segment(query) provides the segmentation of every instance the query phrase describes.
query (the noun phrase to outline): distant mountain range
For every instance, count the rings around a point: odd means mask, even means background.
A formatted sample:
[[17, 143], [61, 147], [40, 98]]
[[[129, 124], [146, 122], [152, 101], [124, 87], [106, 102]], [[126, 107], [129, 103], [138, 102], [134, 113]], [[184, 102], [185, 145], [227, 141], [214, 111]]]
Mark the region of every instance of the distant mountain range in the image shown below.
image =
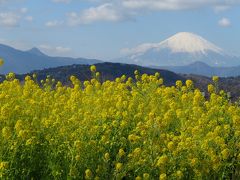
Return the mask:
[[[194, 74], [208, 76], [216, 75], [221, 77], [240, 76], [240, 57], [230, 55], [223, 50], [212, 43], [195, 34], [186, 32], [181, 32], [159, 43], [150, 43], [144, 44], [132, 49], [125, 49], [125, 52], [129, 54], [122, 58], [116, 59], [112, 61], [128, 64], [131, 64], [158, 69], [165, 69], [176, 73], [187, 74]], [[40, 70], [76, 64], [82, 64], [89, 65], [104, 62], [96, 59], [61, 57], [52, 57], [45, 54], [35, 47], [27, 51], [23, 51], [1, 44], [0, 45], [0, 58], [3, 58], [5, 62], [3, 67], [0, 67], [0, 73], [5, 74], [11, 72], [22, 74], [28, 73], [35, 70]]]
[[0, 58], [4, 58], [4, 66], [0, 68], [0, 73], [4, 73], [5, 74], [11, 72], [19, 73], [20, 74], [27, 73], [34, 70], [38, 70], [46, 68], [62, 66], [66, 65], [79, 64], [90, 64], [101, 63], [102, 61], [94, 59], [79, 58], [61, 57], [52, 57], [45, 54], [40, 51], [39, 49], [35, 48], [32, 49], [27, 51], [23, 51], [1, 44], [0, 45]]
[[210, 66], [205, 63], [201, 62], [197, 61], [199, 62], [195, 62], [189, 65], [183, 66], [154, 66], [151, 68], [161, 69], [165, 69], [176, 73], [187, 74], [193, 74], [206, 76], [210, 77], [214, 76], [225, 77], [231, 77], [240, 76], [240, 66], [230, 67], [214, 67]]
[[240, 57], [230, 55], [223, 50], [212, 43], [197, 35], [192, 33], [186, 32], [181, 32], [159, 43], [148, 43], [140, 45], [138, 47], [124, 50], [128, 55], [122, 58], [116, 59], [116, 61], [132, 64], [136, 64], [144, 66], [158, 66], [162, 67], [177, 66], [187, 66], [193, 63], [197, 62], [201, 62], [213, 67], [225, 67], [240, 66]]

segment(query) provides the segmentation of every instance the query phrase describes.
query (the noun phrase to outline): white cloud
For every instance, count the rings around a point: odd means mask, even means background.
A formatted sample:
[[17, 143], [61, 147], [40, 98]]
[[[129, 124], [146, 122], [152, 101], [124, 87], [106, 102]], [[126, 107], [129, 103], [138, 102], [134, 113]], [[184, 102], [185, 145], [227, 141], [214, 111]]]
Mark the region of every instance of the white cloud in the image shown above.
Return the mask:
[[135, 9], [160, 10], [172, 10], [187, 9], [190, 5], [188, 2], [187, 4], [185, 3], [180, 1], [172, 0], [165, 0], [161, 1], [155, 0], [123, 0], [122, 3], [122, 5], [126, 8], [131, 9]]
[[220, 6], [215, 6], [214, 9], [215, 12], [218, 13], [228, 10], [232, 7], [228, 5], [218, 5]]
[[33, 17], [32, 16], [28, 16], [24, 18], [26, 19], [24, 20], [31, 22], [33, 21]]
[[39, 48], [48, 54], [56, 54], [54, 55], [59, 54], [66, 54], [72, 51], [72, 49], [67, 47], [58, 46], [54, 47], [49, 45], [40, 45]]
[[22, 8], [21, 7], [20, 12], [24, 14], [27, 13], [28, 9], [26, 8]]
[[7, 39], [9, 40], [2, 38], [0, 38], [0, 43], [3, 44], [10, 46], [17, 49], [23, 50], [23, 51], [27, 49], [30, 49], [31, 45], [30, 47], [29, 45], [26, 41], [25, 43], [24, 40], [19, 41], [13, 40], [11, 40]]
[[141, 54], [149, 50], [150, 49], [155, 48], [159, 46], [159, 43], [145, 43], [143, 44], [142, 44], [134, 48], [125, 48], [121, 50], [121, 53], [124, 54], [128, 55], [131, 54]]
[[[141, 15], [144, 13], [154, 11], [168, 11], [185, 10], [205, 8], [212, 8], [215, 12], [219, 12], [224, 11], [236, 5], [240, 5], [240, 0], [182, 0], [86, 0], [84, 1], [94, 2], [100, 5], [86, 9], [79, 13], [73, 12], [67, 14], [68, 18], [68, 25], [74, 25], [89, 24], [101, 21], [114, 22], [133, 19], [136, 16]], [[65, 1], [63, 0], [54, 0], [57, 1]]]
[[59, 26], [63, 24], [63, 21], [59, 21], [55, 20], [53, 21], [49, 21], [45, 23], [45, 26], [50, 27], [55, 27]]
[[[72, 55], [72, 49], [68, 47], [58, 46], [52, 46], [44, 44], [38, 46], [37, 47], [45, 53], [51, 55], [60, 55], [58, 56], [67, 55]], [[18, 41], [6, 39], [0, 37], [0, 43], [3, 44], [7, 45], [20, 50], [25, 51], [31, 49], [34, 45], [29, 42], [28, 42], [24, 40]]]
[[58, 3], [68, 3], [72, 1], [70, 0], [52, 0], [53, 2]]
[[7, 27], [15, 27], [19, 25], [19, 20], [20, 22], [21, 17], [15, 13], [11, 12], [1, 12], [0, 15], [0, 26]]
[[71, 51], [71, 48], [59, 46], [55, 47], [56, 52], [61, 53], [67, 53]]
[[93, 7], [85, 10], [79, 14], [75, 12], [69, 13], [68, 16], [68, 21], [70, 25], [89, 24], [95, 22], [101, 21], [105, 21], [114, 22], [122, 20], [125, 18], [124, 14], [117, 8], [112, 4], [111, 3], [107, 3], [97, 7]]
[[219, 23], [218, 21], [219, 26], [225, 27], [229, 27], [231, 24], [230, 20], [227, 18], [222, 18], [220, 21], [219, 19]]
[[[21, 21], [24, 20], [31, 22], [33, 19], [33, 17], [27, 15], [28, 9], [29, 8], [24, 7], [22, 8], [20, 8], [13, 11], [5, 11], [0, 12], [0, 27], [17, 27], [19, 26]], [[6, 2], [0, 0], [0, 5], [2, 2]]]
[[122, 0], [122, 3], [124, 7], [131, 9], [136, 9], [155, 10], [177, 10], [192, 9], [206, 7], [211, 7], [215, 8], [216, 7], [221, 8], [229, 6], [232, 6], [236, 4], [239, 4], [240, 2], [239, 0], [194, 0]]

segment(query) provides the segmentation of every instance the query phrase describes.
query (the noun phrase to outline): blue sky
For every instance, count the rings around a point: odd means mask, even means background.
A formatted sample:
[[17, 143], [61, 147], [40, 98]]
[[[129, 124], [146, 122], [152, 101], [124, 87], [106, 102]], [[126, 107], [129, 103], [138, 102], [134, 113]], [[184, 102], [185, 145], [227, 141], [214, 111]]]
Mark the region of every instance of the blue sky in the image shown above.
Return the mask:
[[157, 43], [179, 32], [185, 31], [197, 34], [216, 44], [230, 53], [240, 55], [240, 0], [134, 0], [0, 0], [0, 43], [10, 45], [19, 49], [26, 50], [33, 47], [37, 47], [49, 55], [96, 58], [106, 60], [117, 58], [123, 56], [122, 49], [127, 48], [132, 48], [140, 44], [147, 43]]

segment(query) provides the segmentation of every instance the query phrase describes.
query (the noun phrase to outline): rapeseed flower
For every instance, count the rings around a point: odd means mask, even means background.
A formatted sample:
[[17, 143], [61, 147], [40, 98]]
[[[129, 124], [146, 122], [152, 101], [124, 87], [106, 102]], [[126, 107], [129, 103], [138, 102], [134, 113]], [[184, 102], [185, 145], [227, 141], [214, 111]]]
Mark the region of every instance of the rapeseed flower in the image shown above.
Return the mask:
[[240, 109], [239, 105], [228, 100], [226, 93], [218, 90], [217, 83], [218, 79], [213, 78], [213, 85], [209, 85], [210, 96], [203, 96], [202, 92], [193, 86], [193, 81], [188, 80], [184, 86], [181, 81], [176, 81], [176, 86], [168, 87], [164, 86], [160, 74], [148, 75], [142, 75], [137, 71], [135, 72], [136, 80], [123, 75], [112, 81], [100, 82], [100, 75], [97, 71], [93, 65], [91, 69], [93, 78], [82, 83], [76, 76], [69, 77], [73, 83], [66, 87], [60, 82], [55, 82], [53, 78], [49, 76], [38, 85], [35, 75], [28, 76], [21, 82], [11, 73], [7, 81], [0, 83], [0, 179], [16, 179], [20, 177], [26, 179], [34, 178], [59, 179], [120, 179], [124, 178], [139, 179], [208, 179], [214, 177], [218, 179], [223, 177], [230, 179], [235, 172], [240, 158], [240, 144], [239, 140], [240, 134]]
[[116, 170], [117, 172], [118, 170], [118, 172], [122, 170], [123, 164], [118, 162], [118, 164], [117, 162], [115, 166]]

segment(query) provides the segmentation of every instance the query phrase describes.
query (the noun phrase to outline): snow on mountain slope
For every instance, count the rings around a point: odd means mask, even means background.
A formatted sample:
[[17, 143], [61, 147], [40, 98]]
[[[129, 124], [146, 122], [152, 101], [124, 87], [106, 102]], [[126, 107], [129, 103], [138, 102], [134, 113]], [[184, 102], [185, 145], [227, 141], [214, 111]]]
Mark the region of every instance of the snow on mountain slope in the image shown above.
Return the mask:
[[240, 65], [240, 59], [236, 57], [231, 56], [224, 52], [224, 50], [218, 47], [212, 43], [206, 40], [200, 36], [192, 33], [186, 32], [180, 32], [169, 38], [159, 43], [147, 43], [143, 44], [131, 49], [125, 49], [122, 51], [128, 55], [123, 58], [117, 59], [119, 61], [147, 66], [178, 66], [187, 65], [197, 61], [203, 62], [209, 65], [214, 66], [231, 66]]
[[212, 51], [218, 53], [223, 53], [223, 50], [199, 36], [192, 33], [185, 32], [181, 32], [160, 43], [158, 48], [160, 49], [163, 48], [168, 48], [172, 50], [172, 52], [176, 53], [180, 52], [193, 53], [201, 53], [206, 54], [207, 51]]

